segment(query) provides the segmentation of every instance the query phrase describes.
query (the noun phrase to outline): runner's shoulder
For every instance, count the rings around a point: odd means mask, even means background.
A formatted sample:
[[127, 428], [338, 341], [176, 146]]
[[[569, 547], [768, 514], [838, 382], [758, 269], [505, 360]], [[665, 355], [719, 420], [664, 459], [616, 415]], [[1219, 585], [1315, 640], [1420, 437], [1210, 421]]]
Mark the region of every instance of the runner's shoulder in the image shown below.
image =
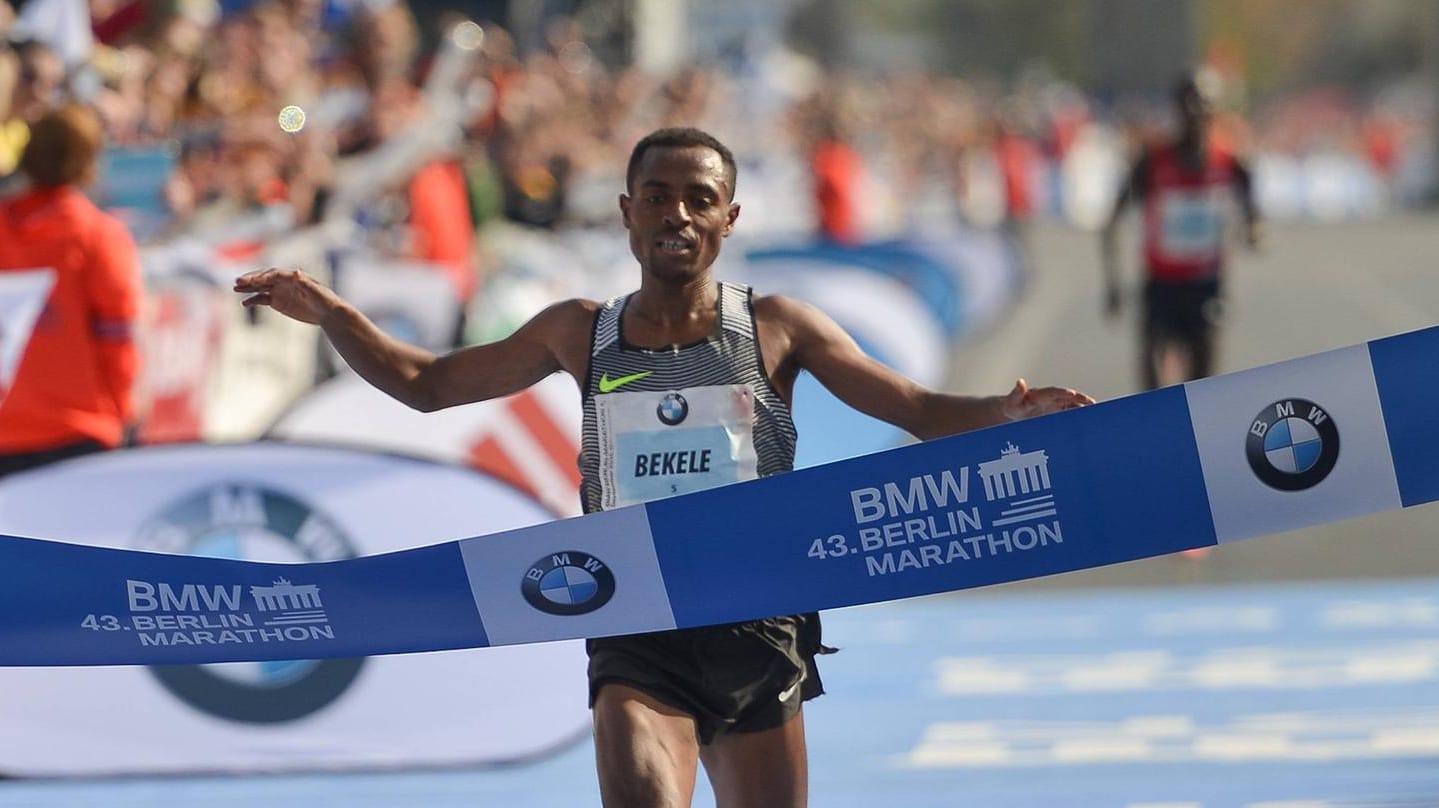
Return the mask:
[[761, 294], [756, 292], [752, 299], [756, 319], [760, 322], [774, 326], [789, 326], [802, 323], [816, 316], [822, 316], [819, 309], [808, 303], [782, 294]]
[[573, 298], [552, 303], [530, 318], [525, 328], [564, 338], [572, 338], [582, 335], [587, 341], [593, 325], [596, 314], [602, 306], [600, 302], [578, 298]]
[[781, 294], [756, 295], [753, 300], [756, 321], [759, 327], [770, 332], [785, 335], [790, 345], [806, 344], [815, 340], [824, 340], [833, 336], [832, 329], [837, 328], [832, 318], [821, 309], [807, 302]]
[[535, 318], [543, 317], [562, 320], [571, 320], [592, 319], [597, 312], [603, 307], [603, 303], [592, 300], [580, 298], [570, 298], [552, 303], [543, 309]]

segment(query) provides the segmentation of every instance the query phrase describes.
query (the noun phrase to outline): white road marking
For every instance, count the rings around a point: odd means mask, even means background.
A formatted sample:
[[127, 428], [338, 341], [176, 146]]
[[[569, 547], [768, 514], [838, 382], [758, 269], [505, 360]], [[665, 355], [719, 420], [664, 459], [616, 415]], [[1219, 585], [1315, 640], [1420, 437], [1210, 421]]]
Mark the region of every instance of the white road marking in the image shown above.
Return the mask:
[[1090, 655], [1019, 655], [1003, 657], [942, 657], [934, 661], [935, 688], [940, 694], [958, 697], [1003, 694], [1126, 692], [1169, 690], [1225, 691], [1234, 690], [1302, 690], [1336, 687], [1429, 682], [1439, 679], [1439, 642], [1427, 641], [1395, 642], [1309, 648], [1270, 646], [1219, 648], [1188, 656], [1158, 649]]
[[1439, 707], [1425, 710], [1354, 713], [1290, 713], [1242, 715], [1217, 724], [1205, 725], [1190, 716], [1160, 715], [1099, 722], [1056, 721], [938, 722], [927, 727], [917, 745], [896, 761], [899, 766], [913, 768], [1026, 768], [1138, 763], [1325, 762], [1384, 759], [1428, 759], [1439, 753]]
[[1413, 597], [1400, 600], [1348, 600], [1328, 605], [1321, 614], [1320, 625], [1328, 629], [1367, 629], [1397, 627], [1431, 627], [1439, 625], [1439, 601], [1426, 597]]

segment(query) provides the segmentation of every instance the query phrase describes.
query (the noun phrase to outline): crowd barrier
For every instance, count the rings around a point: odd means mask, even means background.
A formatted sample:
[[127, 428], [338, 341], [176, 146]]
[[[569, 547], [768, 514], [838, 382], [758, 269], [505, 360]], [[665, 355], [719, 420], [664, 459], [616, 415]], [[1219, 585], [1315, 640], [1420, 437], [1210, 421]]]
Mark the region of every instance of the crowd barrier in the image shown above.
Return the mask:
[[[148, 665], [94, 668], [0, 668], [0, 683], [7, 695], [0, 705], [0, 776], [79, 776], [379, 769], [512, 763], [550, 754], [588, 732], [583, 648], [576, 642], [418, 656], [315, 659], [293, 649], [293, 637], [331, 631], [323, 598], [302, 609], [287, 601], [259, 619], [204, 609], [155, 616], [154, 626], [180, 625], [273, 643], [280, 652], [271, 661], [212, 665]], [[8, 478], [0, 486], [0, 531], [31, 535], [63, 535], [92, 546], [233, 559], [329, 563], [405, 550], [436, 536], [461, 536], [548, 522], [555, 513], [503, 481], [465, 468], [375, 452], [271, 442], [150, 447], [107, 453]], [[35, 582], [60, 603], [82, 596], [72, 583], [47, 574]], [[289, 574], [290, 583], [267, 581], [280, 600], [303, 592], [304, 578]], [[100, 616], [94, 624], [103, 633], [111, 623]]]

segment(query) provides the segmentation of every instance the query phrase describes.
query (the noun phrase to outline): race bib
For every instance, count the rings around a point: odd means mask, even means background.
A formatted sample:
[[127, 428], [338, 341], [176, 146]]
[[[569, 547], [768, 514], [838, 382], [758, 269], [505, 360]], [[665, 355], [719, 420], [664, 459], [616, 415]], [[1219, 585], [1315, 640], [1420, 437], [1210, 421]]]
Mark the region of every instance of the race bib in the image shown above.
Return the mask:
[[1206, 259], [1220, 252], [1223, 232], [1223, 206], [1214, 189], [1172, 189], [1165, 192], [1160, 200], [1160, 241], [1163, 254], [1173, 259], [1188, 260]]
[[753, 441], [754, 391], [749, 384], [698, 387], [664, 392], [622, 392], [599, 395], [594, 398], [600, 451], [600, 474], [603, 508], [610, 509], [752, 479], [757, 476], [757, 459]]

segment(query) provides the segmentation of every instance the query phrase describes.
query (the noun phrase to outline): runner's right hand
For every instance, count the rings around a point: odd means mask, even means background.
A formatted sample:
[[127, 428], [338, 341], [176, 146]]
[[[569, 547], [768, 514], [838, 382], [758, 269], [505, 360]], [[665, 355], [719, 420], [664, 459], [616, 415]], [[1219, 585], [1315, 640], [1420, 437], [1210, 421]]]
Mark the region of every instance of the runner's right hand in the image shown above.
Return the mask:
[[1121, 291], [1118, 286], [1106, 286], [1103, 312], [1107, 319], [1113, 319], [1119, 316], [1123, 308], [1123, 301]]
[[234, 292], [250, 295], [241, 302], [245, 307], [268, 306], [276, 311], [299, 321], [318, 325], [328, 313], [343, 303], [333, 291], [299, 270], [271, 268], [245, 274], [235, 279]]

